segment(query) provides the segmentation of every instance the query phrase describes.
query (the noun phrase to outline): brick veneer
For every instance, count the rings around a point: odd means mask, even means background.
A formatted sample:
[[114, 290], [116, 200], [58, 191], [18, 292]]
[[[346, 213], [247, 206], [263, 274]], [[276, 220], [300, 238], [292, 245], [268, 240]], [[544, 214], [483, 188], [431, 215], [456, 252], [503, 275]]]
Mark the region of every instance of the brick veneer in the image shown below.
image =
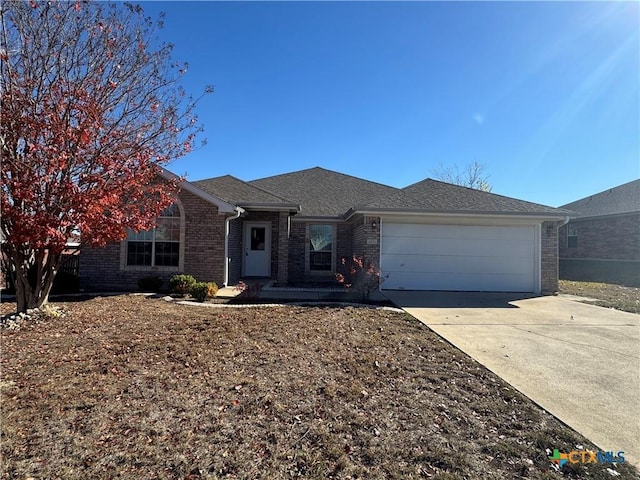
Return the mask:
[[343, 257], [348, 258], [352, 257], [353, 253], [353, 225], [350, 223], [337, 223], [336, 253], [337, 257], [335, 262], [340, 262]]
[[286, 284], [288, 280], [289, 241], [289, 216], [288, 212], [280, 212], [278, 220], [278, 240], [276, 256], [277, 268], [276, 275], [276, 279], [279, 284]]
[[[316, 222], [296, 221], [294, 216], [291, 222], [290, 233], [289, 237], [287, 262], [288, 272], [288, 281], [293, 282], [307, 280], [317, 280], [319, 275], [311, 275], [307, 273], [308, 238], [307, 237], [308, 232], [307, 228], [310, 223], [318, 223]], [[335, 223], [334, 254], [334, 263], [337, 269], [342, 257], [350, 258], [352, 255], [352, 225], [348, 223], [340, 222]], [[322, 275], [326, 279], [333, 278], [334, 272], [330, 272], [326, 275]]]
[[[380, 217], [363, 216], [356, 220], [353, 225], [353, 255], [361, 257], [366, 261], [372, 261], [378, 268], [380, 260]], [[375, 221], [375, 227], [372, 226]]]
[[558, 227], [562, 222], [543, 222], [541, 226], [541, 293], [546, 294], [552, 294], [558, 291]]
[[640, 212], [634, 214], [571, 220], [570, 224], [575, 225], [577, 229], [577, 247], [569, 248], [567, 244], [567, 236], [568, 226], [561, 227], [559, 231], [559, 256], [563, 259], [587, 259], [640, 261]]
[[139, 278], [150, 276], [157, 276], [163, 279], [166, 287], [168, 279], [175, 274], [180, 273], [190, 274], [200, 281], [213, 281], [222, 286], [224, 279], [224, 215], [219, 215], [217, 207], [186, 191], [182, 191], [178, 196], [182, 206], [184, 224], [183, 269], [166, 267], [121, 267], [122, 255], [126, 255], [126, 244], [118, 242], [102, 248], [83, 248], [80, 257], [79, 275], [81, 288], [88, 290], [136, 290]]

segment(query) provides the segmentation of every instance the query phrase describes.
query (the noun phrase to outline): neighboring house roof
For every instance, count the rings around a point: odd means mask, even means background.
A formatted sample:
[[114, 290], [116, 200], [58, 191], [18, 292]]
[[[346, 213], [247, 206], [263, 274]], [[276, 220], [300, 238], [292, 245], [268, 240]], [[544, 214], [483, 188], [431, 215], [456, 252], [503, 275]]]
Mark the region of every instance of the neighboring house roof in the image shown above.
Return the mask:
[[346, 211], [355, 205], [395, 193], [399, 189], [318, 167], [260, 179], [248, 182], [252, 185], [275, 193], [296, 202], [301, 205], [300, 215], [312, 217], [342, 217]]
[[287, 199], [274, 194], [229, 175], [191, 182], [200, 188], [224, 200], [235, 204], [244, 208], [257, 207], [268, 207], [285, 209], [298, 211], [300, 207], [298, 204]]
[[451, 184], [431, 179], [426, 179], [402, 189], [393, 195], [380, 198], [372, 202], [364, 204], [354, 209], [356, 211], [412, 211], [446, 213], [522, 214], [529, 215], [569, 215], [574, 212], [566, 211], [551, 207], [465, 187]]
[[578, 212], [580, 218], [584, 218], [611, 215], [616, 215], [628, 213], [640, 212], [640, 179], [638, 179], [567, 204], [560, 207]]

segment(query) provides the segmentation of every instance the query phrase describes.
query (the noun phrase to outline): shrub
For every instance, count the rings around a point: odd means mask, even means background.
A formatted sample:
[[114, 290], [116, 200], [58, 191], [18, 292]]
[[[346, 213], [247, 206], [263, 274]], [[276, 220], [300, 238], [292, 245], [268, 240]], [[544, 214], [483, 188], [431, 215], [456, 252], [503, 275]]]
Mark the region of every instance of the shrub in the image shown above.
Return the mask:
[[193, 276], [189, 275], [179, 274], [181, 275], [174, 275], [169, 281], [169, 288], [171, 292], [176, 294], [183, 295], [189, 293], [191, 289], [196, 282], [196, 280]]
[[215, 282], [211, 282], [207, 283], [207, 298], [211, 298], [215, 297], [217, 293], [219, 288]]
[[149, 292], [158, 292], [161, 288], [163, 283], [162, 279], [156, 276], [149, 276], [147, 277], [143, 277], [138, 280], [138, 286], [142, 291]]
[[190, 291], [191, 296], [195, 298], [197, 301], [204, 302], [207, 298], [211, 298], [215, 296], [218, 290], [218, 286], [213, 282], [205, 283], [207, 282], [196, 282], [192, 287]]
[[259, 294], [262, 289], [262, 285], [260, 283], [256, 283], [249, 286], [244, 282], [240, 281], [233, 289], [240, 292], [238, 297], [243, 298], [258, 298]]
[[380, 269], [371, 261], [366, 262], [363, 257], [353, 256], [351, 260], [343, 256], [341, 262], [340, 272], [336, 273], [335, 277], [338, 282], [343, 284], [349, 291], [357, 295], [363, 300], [369, 300], [371, 292], [377, 290], [384, 280], [381, 276]]

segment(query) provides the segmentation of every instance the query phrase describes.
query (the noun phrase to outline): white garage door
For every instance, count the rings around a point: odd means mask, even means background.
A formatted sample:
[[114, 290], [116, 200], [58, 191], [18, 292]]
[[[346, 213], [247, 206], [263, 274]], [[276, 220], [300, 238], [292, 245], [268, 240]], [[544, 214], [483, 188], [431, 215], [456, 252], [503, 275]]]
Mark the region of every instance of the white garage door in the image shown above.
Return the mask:
[[484, 226], [432, 225], [383, 223], [381, 247], [381, 268], [384, 279], [382, 289], [530, 292], [536, 291], [536, 239], [534, 226]]

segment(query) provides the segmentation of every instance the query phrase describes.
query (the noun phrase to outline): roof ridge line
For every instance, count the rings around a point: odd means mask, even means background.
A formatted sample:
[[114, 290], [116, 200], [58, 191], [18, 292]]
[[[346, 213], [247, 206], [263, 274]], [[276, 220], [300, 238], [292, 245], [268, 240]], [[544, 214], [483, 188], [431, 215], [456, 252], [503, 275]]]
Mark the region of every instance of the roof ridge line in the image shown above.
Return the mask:
[[281, 196], [261, 187], [254, 185], [249, 182], [229, 174], [225, 175], [194, 181], [190, 183], [205, 182], [210, 180], [214, 180], [227, 177], [231, 178], [244, 184], [249, 187], [263, 192], [273, 196], [281, 200], [288, 202], [292, 204], [296, 204], [297, 203], [289, 199]]
[[400, 190], [399, 188], [390, 185], [375, 181], [353, 175], [319, 166], [315, 166], [294, 171], [269, 176], [255, 179], [248, 182], [248, 183], [253, 185], [253, 182], [261, 181], [278, 177], [282, 177], [286, 176], [314, 170], [319, 170], [330, 173], [353, 179], [366, 182], [384, 187], [391, 188], [395, 190]]

